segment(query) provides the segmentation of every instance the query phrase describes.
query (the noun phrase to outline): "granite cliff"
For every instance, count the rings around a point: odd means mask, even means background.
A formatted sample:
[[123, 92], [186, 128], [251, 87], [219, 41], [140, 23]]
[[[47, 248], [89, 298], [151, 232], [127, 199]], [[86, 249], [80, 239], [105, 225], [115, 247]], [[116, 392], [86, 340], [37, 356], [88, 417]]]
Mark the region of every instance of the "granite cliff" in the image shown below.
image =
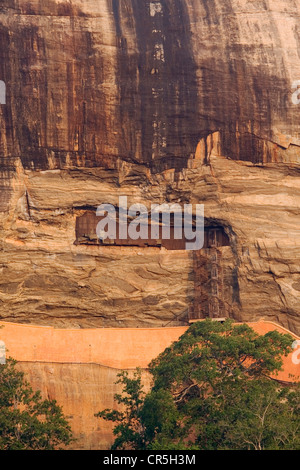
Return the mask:
[[[300, 133], [299, 129], [300, 109], [295, 82], [300, 79], [300, 0], [72, 0], [2, 0], [0, 8], [0, 79], [6, 84], [6, 104], [0, 105], [0, 173], [1, 187], [0, 316], [1, 320], [66, 327], [127, 327], [185, 325], [191, 317], [230, 316], [242, 322], [263, 318], [276, 321], [298, 334], [300, 330], [300, 238]], [[218, 244], [216, 259], [219, 270], [214, 271], [210, 244], [201, 254], [155, 246], [102, 246], [89, 240], [77, 243], [76, 225], [78, 218], [96, 210], [100, 203], [117, 204], [120, 195], [127, 196], [130, 204], [138, 202], [150, 207], [152, 203], [204, 204], [207, 230], [220, 230], [229, 242]]]

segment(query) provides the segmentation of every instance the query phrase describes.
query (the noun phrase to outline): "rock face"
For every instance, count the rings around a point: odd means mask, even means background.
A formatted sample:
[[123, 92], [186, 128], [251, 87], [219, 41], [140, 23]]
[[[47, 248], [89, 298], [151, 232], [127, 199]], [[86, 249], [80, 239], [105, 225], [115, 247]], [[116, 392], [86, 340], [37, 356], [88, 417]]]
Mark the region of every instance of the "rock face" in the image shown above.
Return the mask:
[[[296, 81], [300, 79], [300, 1], [281, 0], [254, 1], [238, 0], [75, 0], [68, 2], [57, 0], [3, 0], [0, 9], [0, 79], [6, 84], [6, 104], [0, 104], [1, 247], [0, 318], [11, 321], [76, 327], [180, 325], [186, 323], [190, 316], [223, 315], [249, 321], [262, 317], [275, 320], [297, 333], [300, 327], [299, 224], [300, 183], [299, 126], [300, 113]], [[142, 203], [150, 208], [151, 204], [164, 202], [205, 204], [206, 224], [223, 230], [230, 242], [228, 246], [218, 246], [220, 261], [217, 286], [213, 281], [212, 252], [202, 252], [199, 256], [184, 250], [175, 251], [157, 247], [76, 245], [76, 221], [87, 211], [94, 211], [101, 202], [117, 205], [120, 195], [128, 197], [129, 204]]]
[[71, 427], [75, 441], [67, 449], [84, 450], [108, 450], [114, 442], [113, 435], [113, 426], [109, 423], [103, 424], [102, 420], [97, 418], [93, 415], [104, 409], [115, 407], [114, 394], [123, 392], [115, 383], [118, 379], [117, 374], [122, 371], [103, 367], [95, 364], [74, 365], [67, 364], [35, 363], [20, 363], [18, 366], [24, 373], [34, 390], [40, 390], [46, 399], [55, 399], [63, 408], [63, 412]]

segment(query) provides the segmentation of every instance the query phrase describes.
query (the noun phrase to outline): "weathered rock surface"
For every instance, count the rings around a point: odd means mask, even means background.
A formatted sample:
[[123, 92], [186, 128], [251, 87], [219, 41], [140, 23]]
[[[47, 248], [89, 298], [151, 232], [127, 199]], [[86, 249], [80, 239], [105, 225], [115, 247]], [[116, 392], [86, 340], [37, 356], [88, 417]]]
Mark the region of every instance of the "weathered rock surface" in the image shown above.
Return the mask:
[[72, 429], [74, 441], [67, 449], [86, 450], [109, 450], [114, 441], [113, 436], [113, 426], [95, 417], [94, 414], [107, 408], [115, 408], [114, 395], [122, 392], [121, 387], [115, 384], [118, 379], [117, 375], [121, 371], [94, 364], [64, 364], [42, 363], [19, 363], [18, 368], [23, 371], [34, 390], [40, 390], [45, 399], [55, 399], [63, 408], [64, 414]]
[[300, 107], [292, 102], [292, 83], [300, 78], [300, 1], [281, 0], [256, 1], [236, 0], [152, 0], [75, 0], [71, 1], [3, 0], [0, 9], [0, 79], [6, 82], [6, 105], [0, 105], [1, 200], [0, 317], [12, 321], [77, 327], [177, 325], [187, 321], [189, 308], [193, 302], [195, 283], [193, 257], [190, 252], [151, 248], [74, 246], [76, 217], [104, 202], [117, 204], [119, 195], [127, 195], [129, 203], [140, 202], [148, 206], [156, 202], [204, 203], [207, 220], [222, 225], [230, 239], [230, 247], [222, 248], [224, 263], [224, 295], [229, 306], [229, 315], [239, 320], [251, 320], [263, 317], [277, 321], [296, 332], [300, 332], [300, 240], [300, 178], [299, 129]]

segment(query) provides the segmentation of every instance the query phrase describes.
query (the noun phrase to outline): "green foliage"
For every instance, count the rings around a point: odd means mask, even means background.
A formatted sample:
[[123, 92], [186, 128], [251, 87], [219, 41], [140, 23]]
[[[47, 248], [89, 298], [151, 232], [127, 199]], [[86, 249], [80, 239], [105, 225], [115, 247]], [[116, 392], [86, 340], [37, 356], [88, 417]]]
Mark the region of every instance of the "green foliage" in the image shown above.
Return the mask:
[[231, 376], [237, 378], [243, 376], [256, 377], [270, 374], [280, 370], [282, 366], [282, 357], [291, 351], [292, 337], [288, 335], [283, 335], [274, 330], [264, 335], [259, 335], [246, 324], [234, 326], [233, 322], [229, 320], [223, 323], [208, 320], [203, 322], [196, 322], [188, 329], [180, 339], [169, 347], [150, 364], [150, 371], [154, 378], [154, 388], [162, 388], [172, 390], [177, 390], [185, 384], [188, 386], [193, 384], [204, 393], [211, 387], [215, 387]]
[[119, 406], [125, 410], [123, 411], [110, 410], [108, 409], [104, 410], [95, 415], [96, 416], [105, 420], [117, 423], [114, 429], [114, 434], [117, 436], [111, 450], [120, 449], [128, 449], [137, 450], [146, 448], [145, 437], [145, 430], [141, 421], [141, 411], [145, 396], [141, 382], [141, 374], [140, 370], [137, 370], [131, 379], [126, 371], [118, 374], [119, 379], [116, 383], [123, 383], [123, 395], [116, 394], [115, 399]]
[[24, 379], [24, 374], [16, 369], [16, 362], [12, 359], [8, 359], [6, 364], [0, 365], [0, 450], [53, 450], [62, 444], [67, 446], [71, 441], [71, 431], [69, 425], [64, 417], [61, 409], [54, 400], [42, 400], [40, 392], [34, 392], [27, 382]]
[[300, 385], [282, 385], [273, 378], [282, 367], [283, 357], [290, 353], [293, 340], [291, 336], [273, 331], [261, 336], [247, 325], [236, 325], [230, 320], [223, 323], [206, 320], [192, 325], [181, 337], [148, 365], [153, 378], [153, 386], [146, 396], [142, 389], [141, 373], [139, 370], [131, 380], [126, 373], [121, 374], [119, 383], [123, 384], [123, 394], [116, 396], [117, 404], [123, 406], [124, 411], [106, 410], [97, 415], [116, 424], [115, 431], [116, 438], [113, 448], [129, 449], [178, 450], [188, 449], [211, 450], [232, 449], [239, 450], [258, 449], [300, 449]]
[[226, 390], [226, 399], [223, 404], [222, 417], [220, 423], [224, 436], [222, 444], [225, 449], [271, 450], [295, 450], [300, 448], [300, 400], [300, 387], [279, 387], [276, 382], [264, 379], [236, 382], [230, 390]]

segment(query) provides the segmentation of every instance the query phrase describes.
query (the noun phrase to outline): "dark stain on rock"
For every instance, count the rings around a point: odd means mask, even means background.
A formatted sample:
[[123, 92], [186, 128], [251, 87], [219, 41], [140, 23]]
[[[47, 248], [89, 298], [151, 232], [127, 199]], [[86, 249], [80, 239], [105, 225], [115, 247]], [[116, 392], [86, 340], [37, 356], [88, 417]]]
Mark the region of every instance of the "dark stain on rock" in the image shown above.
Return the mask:
[[[180, 0], [163, 0], [157, 2], [146, 0], [106, 0], [114, 25], [118, 60], [109, 73], [116, 76], [116, 96], [109, 96], [107, 89], [107, 58], [99, 47], [100, 34], [88, 30], [84, 24], [83, 12], [73, 8], [66, 2], [55, 6], [52, 0], [36, 4], [29, 1], [23, 4], [4, 2], [4, 8], [13, 9], [16, 28], [9, 31], [0, 24], [0, 79], [7, 83], [7, 106], [1, 107], [0, 124], [0, 156], [19, 156], [25, 168], [42, 169], [53, 168], [61, 168], [66, 166], [116, 168], [118, 160], [144, 164], [156, 172], [171, 168], [182, 169], [193, 154], [200, 139], [215, 131], [220, 131], [222, 154], [230, 158], [258, 163], [276, 161], [276, 153], [266, 144], [274, 138], [270, 130], [278, 122], [284, 122], [286, 128], [292, 136], [300, 117], [300, 109], [291, 104], [289, 79], [282, 66], [283, 58], [267, 46], [241, 44], [237, 15], [231, 1], [202, 0], [203, 12], [202, 17], [196, 16], [192, 1]], [[195, 37], [194, 21], [202, 24], [212, 33], [211, 58], [207, 53], [205, 39]], [[42, 29], [37, 20], [23, 26], [16, 18], [18, 14], [45, 15], [46, 26]], [[281, 46], [275, 22], [269, 14], [268, 25], [277, 52]], [[69, 18], [70, 26], [66, 33], [60, 29], [60, 19], [52, 20], [55, 15]], [[266, 2], [259, 2], [259, 8], [267, 10]], [[253, 62], [253, 53], [257, 58], [257, 66]], [[103, 26], [99, 18], [100, 32]], [[50, 41], [49, 31], [53, 31]]]
[[[187, 159], [194, 151], [200, 135], [196, 124], [197, 99], [196, 65], [192, 56], [189, 20], [185, 2], [180, 0], [176, 1], [163, 0], [159, 3], [134, 0], [130, 2], [113, 2], [113, 6], [118, 44], [120, 103], [122, 124], [121, 154], [124, 159], [144, 163], [155, 171], [171, 168], [183, 168]], [[137, 52], [129, 51], [126, 37], [123, 32], [121, 17], [125, 21], [122, 11], [125, 3], [132, 14], [132, 21], [125, 26], [136, 29], [137, 45]]]

